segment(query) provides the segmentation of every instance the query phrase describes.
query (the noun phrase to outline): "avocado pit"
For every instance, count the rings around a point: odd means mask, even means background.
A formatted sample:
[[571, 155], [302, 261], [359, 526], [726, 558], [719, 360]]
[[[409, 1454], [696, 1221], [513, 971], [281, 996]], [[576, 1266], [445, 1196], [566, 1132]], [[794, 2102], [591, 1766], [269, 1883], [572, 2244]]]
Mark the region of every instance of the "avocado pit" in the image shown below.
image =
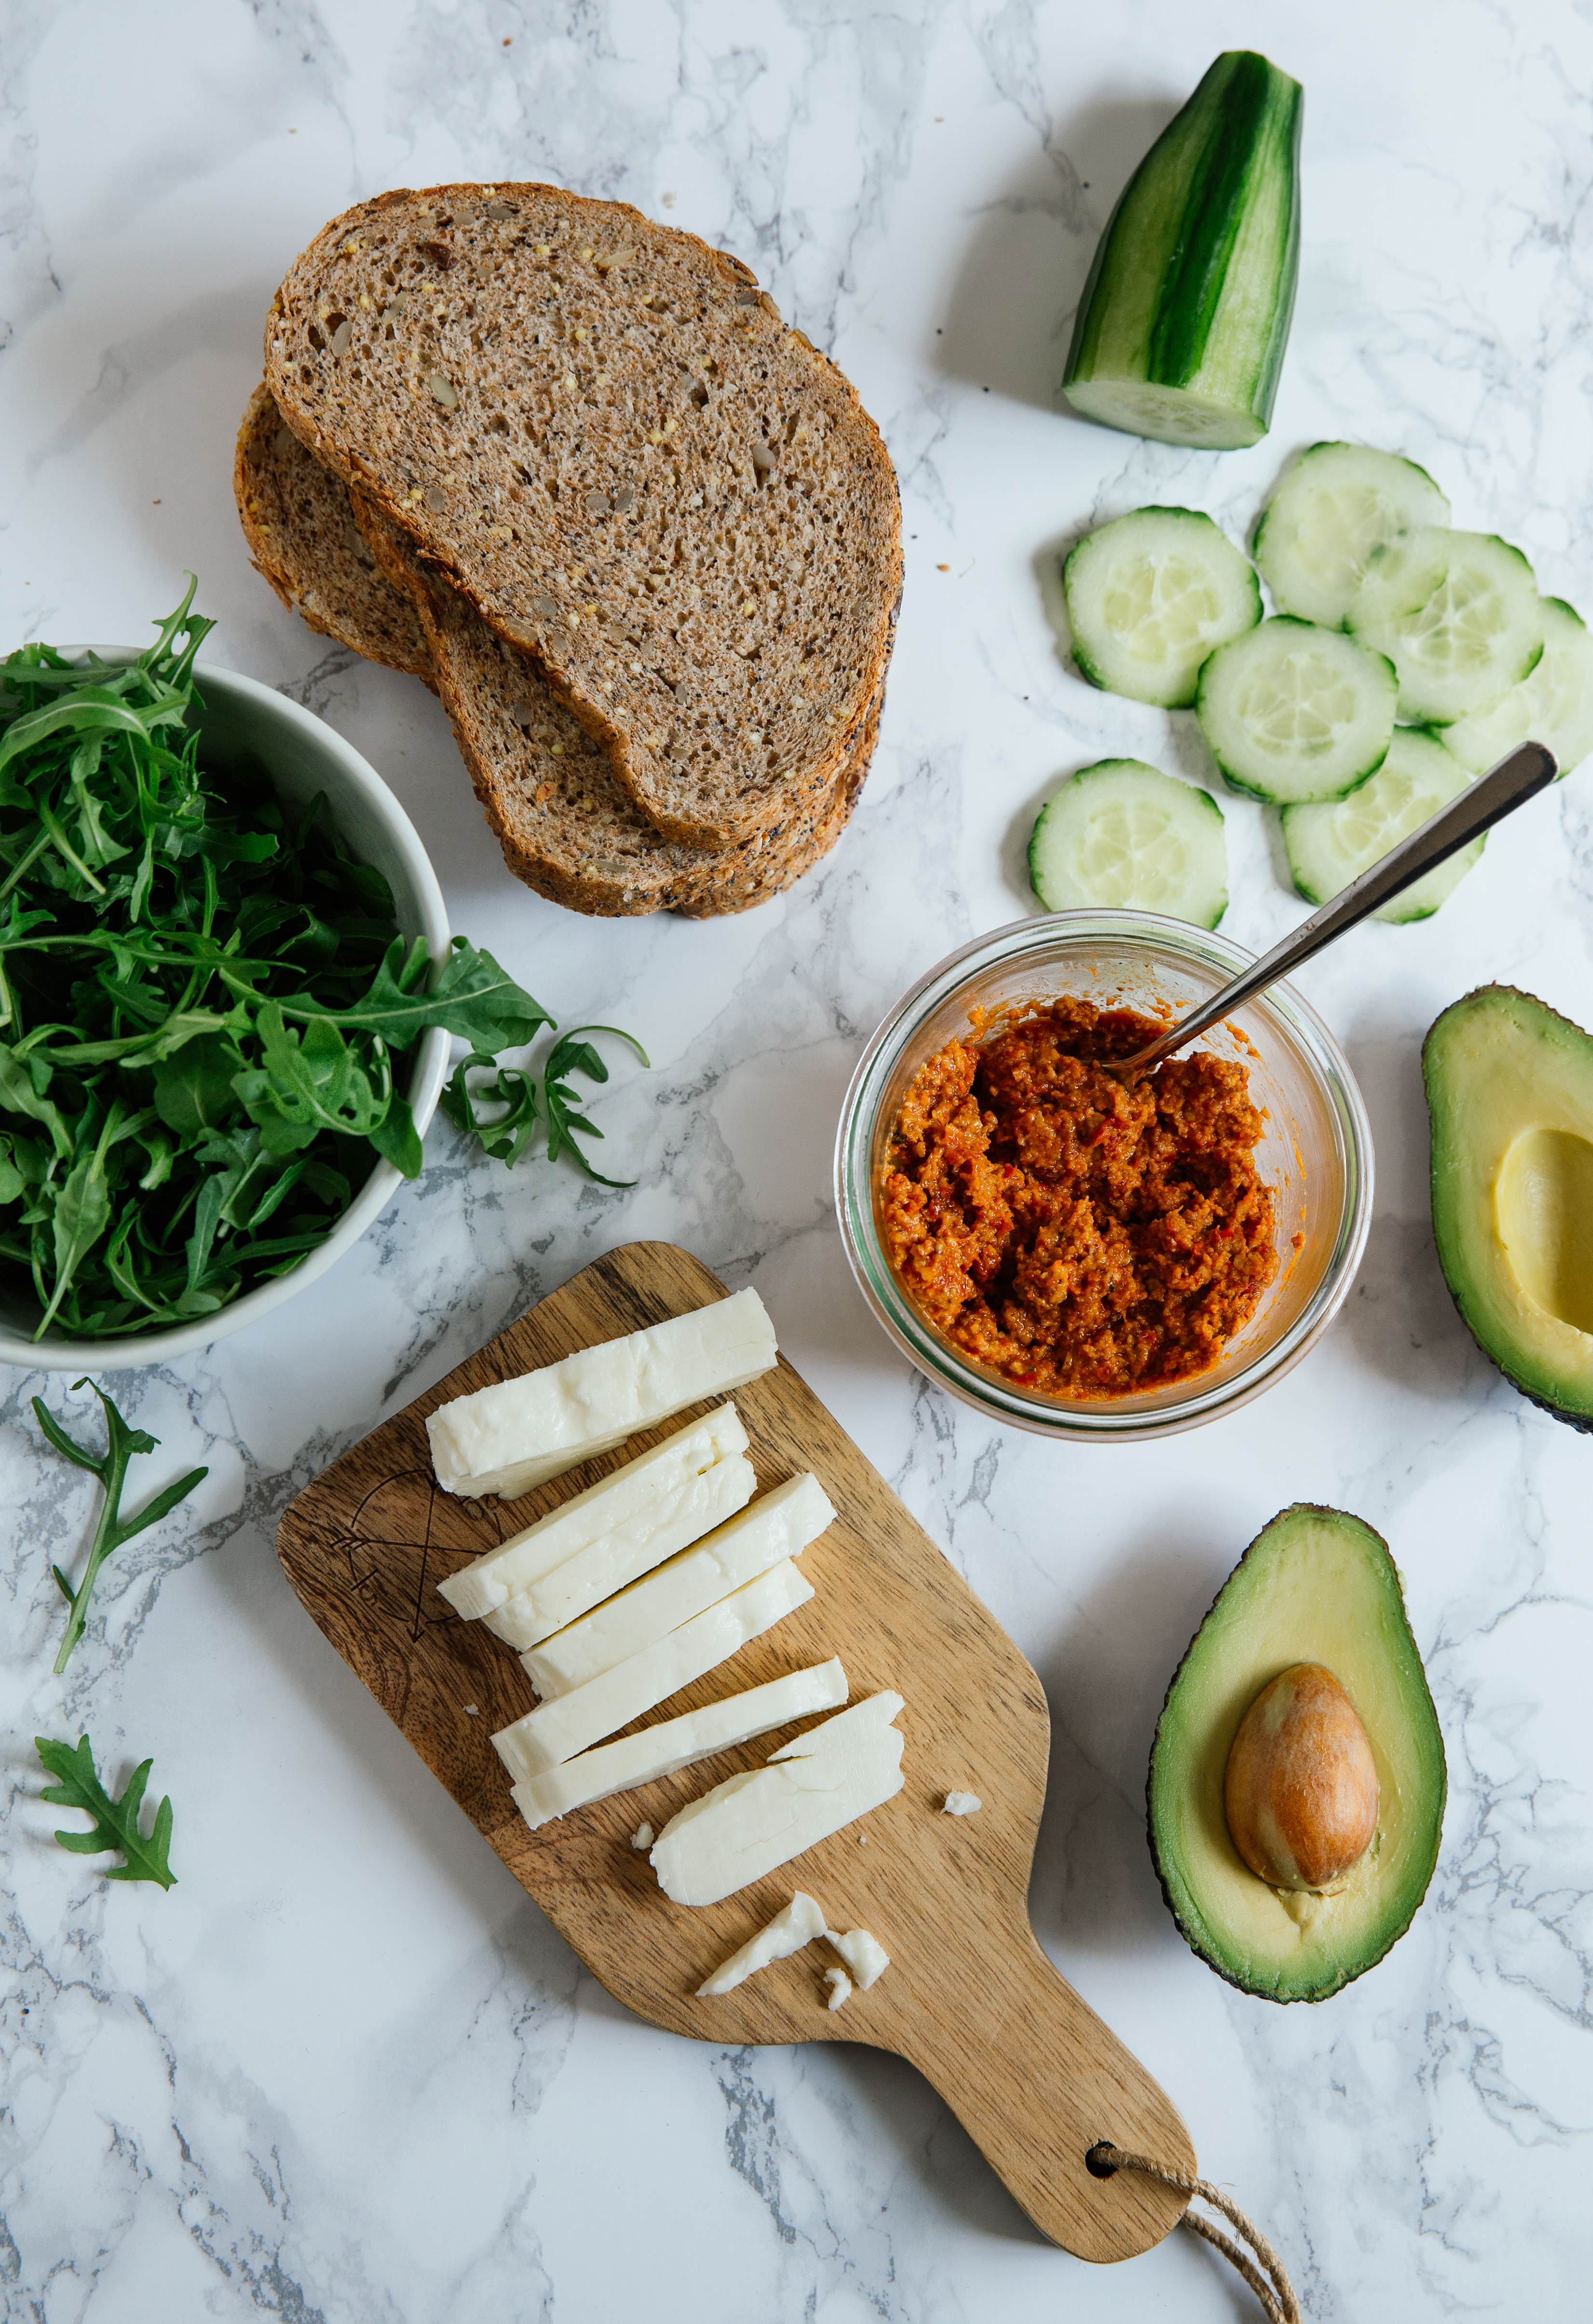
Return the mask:
[[1250, 1871], [1275, 1889], [1321, 1893], [1338, 1886], [1364, 1855], [1377, 1828], [1379, 1785], [1369, 1738], [1349, 1697], [1332, 1672], [1319, 1664], [1295, 1663], [1279, 1673], [1255, 1697], [1241, 1720], [1227, 1758], [1223, 1805], [1232, 1843]]

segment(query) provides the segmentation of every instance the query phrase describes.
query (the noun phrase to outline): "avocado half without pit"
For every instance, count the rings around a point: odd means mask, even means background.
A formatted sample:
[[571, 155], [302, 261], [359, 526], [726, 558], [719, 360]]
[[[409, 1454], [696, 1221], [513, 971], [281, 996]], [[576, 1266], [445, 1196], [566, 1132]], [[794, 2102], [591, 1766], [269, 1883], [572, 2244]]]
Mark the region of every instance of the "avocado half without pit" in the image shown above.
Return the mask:
[[1576, 1428], [1593, 1429], [1593, 1038], [1536, 999], [1511, 987], [1487, 986], [1450, 1005], [1432, 1025], [1423, 1047], [1423, 1069], [1432, 1127], [1432, 1218], [1440, 1263], [1460, 1315], [1484, 1352], [1525, 1397]]
[[1304, 1504], [1282, 1512], [1257, 1536], [1219, 1594], [1171, 1683], [1153, 1745], [1148, 1787], [1149, 1844], [1167, 1904], [1185, 1941], [1223, 1977], [1248, 1993], [1279, 2001], [1323, 2000], [1375, 1965], [1411, 1924], [1436, 1864], [1447, 1784], [1442, 1740], [1393, 1561], [1382, 1538], [1355, 1516]]

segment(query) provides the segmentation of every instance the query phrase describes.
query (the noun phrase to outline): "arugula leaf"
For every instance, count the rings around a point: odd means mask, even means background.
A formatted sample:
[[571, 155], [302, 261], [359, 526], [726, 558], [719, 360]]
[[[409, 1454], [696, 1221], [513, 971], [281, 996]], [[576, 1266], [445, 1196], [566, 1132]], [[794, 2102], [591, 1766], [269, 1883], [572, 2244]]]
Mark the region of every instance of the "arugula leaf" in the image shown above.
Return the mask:
[[73, 1138], [59, 1108], [44, 1095], [51, 1077], [48, 1065], [42, 1069], [42, 1084], [36, 1080], [27, 1063], [11, 1048], [0, 1043], [0, 1107], [26, 1115], [48, 1127], [58, 1155], [69, 1159], [73, 1152]]
[[140, 1831], [139, 1814], [153, 1759], [146, 1759], [133, 1772], [119, 1799], [112, 1799], [101, 1783], [87, 1735], [83, 1733], [76, 1748], [64, 1742], [36, 1736], [35, 1748], [41, 1763], [56, 1782], [41, 1789], [41, 1799], [47, 1803], [81, 1810], [92, 1818], [92, 1828], [86, 1831], [56, 1831], [54, 1837], [62, 1848], [80, 1855], [120, 1851], [125, 1862], [105, 1872], [108, 1880], [151, 1881], [168, 1890], [177, 1882], [168, 1860], [174, 1816], [169, 1796], [162, 1799], [148, 1836]]
[[97, 1148], [78, 1162], [62, 1185], [54, 1205], [52, 1224], [55, 1275], [53, 1286], [40, 1329], [46, 1329], [66, 1295], [82, 1259], [103, 1234], [110, 1220], [111, 1207], [105, 1175], [103, 1148]]
[[237, 1110], [233, 1078], [245, 1067], [243, 1054], [230, 1033], [215, 1030], [189, 1040], [154, 1065], [154, 1104], [161, 1120], [180, 1138], [190, 1139], [199, 1132], [220, 1127]]
[[[502, 1049], [529, 1043], [542, 1026], [554, 1023], [548, 1013], [503, 971], [490, 954], [477, 951], [463, 936], [455, 936], [450, 952], [429, 989], [422, 982], [426, 960], [425, 940], [419, 937], [406, 954], [401, 936], [393, 940], [368, 991], [349, 1010], [325, 1013], [333, 1023], [352, 1025], [379, 1034], [395, 1048], [406, 1048], [424, 1031], [438, 1025], [478, 1048]], [[300, 1004], [283, 1001], [284, 1013], [300, 1017], [313, 1012]]]
[[56, 1674], [62, 1673], [86, 1627], [88, 1604], [102, 1564], [112, 1554], [169, 1514], [208, 1475], [207, 1466], [196, 1469], [153, 1496], [135, 1517], [123, 1520], [119, 1505], [131, 1458], [153, 1452], [159, 1442], [146, 1432], [130, 1428], [115, 1402], [94, 1382], [79, 1379], [73, 1388], [91, 1388], [104, 1407], [108, 1428], [106, 1453], [97, 1456], [69, 1435], [37, 1396], [32, 1399], [33, 1412], [47, 1440], [67, 1459], [94, 1474], [103, 1485], [105, 1499], [82, 1580], [75, 1591], [60, 1568], [54, 1568], [57, 1582], [70, 1602], [67, 1629], [54, 1665]]
[[257, 1022], [265, 1060], [264, 1067], [235, 1075], [234, 1089], [271, 1150], [281, 1152], [306, 1143], [322, 1129], [368, 1138], [384, 1120], [391, 1100], [391, 1081], [383, 1049], [376, 1048], [377, 1083], [329, 1016], [314, 1018], [301, 1035], [285, 1026], [281, 1005], [270, 1001], [260, 1010]]
[[[443, 1111], [460, 1130], [477, 1135], [489, 1155], [512, 1167], [527, 1151], [542, 1120], [548, 1123], [548, 1159], [554, 1160], [566, 1147], [585, 1175], [602, 1184], [620, 1188], [635, 1183], [608, 1179], [594, 1170], [574, 1139], [578, 1136], [602, 1138], [601, 1129], [576, 1111], [581, 1100], [564, 1077], [577, 1070], [600, 1084], [608, 1081], [607, 1068], [585, 1034], [612, 1033], [633, 1047], [646, 1066], [649, 1062], [640, 1043], [616, 1028], [583, 1027], [561, 1037], [549, 1052], [541, 1078], [527, 1069], [502, 1065], [491, 1056], [474, 1051], [460, 1061], [438, 1101]], [[482, 1100], [502, 1106], [500, 1113], [484, 1115], [477, 1107]], [[493, 1078], [470, 1084], [469, 1074], [484, 1067]]]
[[650, 1061], [636, 1038], [613, 1027], [592, 1026], [576, 1028], [561, 1037], [548, 1058], [544, 1077], [544, 1096], [548, 1125], [548, 1159], [555, 1160], [566, 1143], [573, 1157], [588, 1177], [611, 1187], [622, 1188], [636, 1183], [606, 1178], [595, 1171], [575, 1142], [576, 1135], [602, 1138], [603, 1130], [576, 1111], [582, 1101], [563, 1077], [576, 1070], [600, 1084], [606, 1083], [610, 1075], [598, 1053], [585, 1034], [609, 1034], [628, 1043], [647, 1067]]

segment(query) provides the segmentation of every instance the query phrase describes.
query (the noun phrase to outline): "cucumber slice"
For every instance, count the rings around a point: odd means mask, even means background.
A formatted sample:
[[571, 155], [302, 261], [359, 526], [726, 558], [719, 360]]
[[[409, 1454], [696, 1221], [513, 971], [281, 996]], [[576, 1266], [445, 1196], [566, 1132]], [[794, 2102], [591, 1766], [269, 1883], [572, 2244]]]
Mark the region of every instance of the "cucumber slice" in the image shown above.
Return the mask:
[[1027, 853], [1035, 893], [1049, 911], [1096, 907], [1138, 908], [1215, 929], [1228, 902], [1226, 844], [1221, 808], [1210, 794], [1135, 759], [1109, 759], [1080, 770], [1048, 801], [1036, 820]]
[[1593, 638], [1574, 609], [1558, 598], [1545, 598], [1542, 605], [1544, 632], [1543, 654], [1533, 671], [1508, 691], [1443, 730], [1444, 745], [1474, 775], [1480, 775], [1522, 742], [1535, 739], [1554, 752], [1563, 777], [1593, 750]]
[[1248, 560], [1207, 516], [1186, 509], [1148, 507], [1113, 521], [1077, 543], [1064, 562], [1063, 583], [1076, 663], [1089, 683], [1162, 707], [1192, 704], [1201, 667], [1213, 649], [1253, 627], [1262, 616], [1258, 582]]
[[1290, 468], [1265, 511], [1253, 542], [1257, 561], [1279, 611], [1333, 627], [1341, 625], [1374, 552], [1383, 543], [1416, 527], [1448, 526], [1450, 507], [1426, 471], [1401, 456], [1368, 447], [1331, 441], [1314, 445]]
[[1363, 578], [1347, 613], [1345, 625], [1354, 633], [1411, 614], [1426, 604], [1445, 578], [1449, 567], [1450, 531], [1447, 526], [1416, 526], [1377, 545], [1369, 556]]
[[1352, 633], [1393, 660], [1399, 678], [1399, 715], [1406, 720], [1447, 725], [1515, 686], [1534, 668], [1543, 647], [1543, 617], [1532, 567], [1522, 553], [1495, 536], [1453, 530], [1447, 535], [1449, 556], [1444, 576], [1430, 597], [1415, 611], [1392, 619], [1362, 621], [1353, 602], [1347, 616]]
[[1276, 616], [1212, 654], [1200, 673], [1196, 713], [1209, 746], [1231, 788], [1279, 805], [1340, 798], [1381, 763], [1394, 733], [1396, 682], [1392, 663], [1341, 632], [1285, 616]]
[[1138, 167], [1109, 220], [1082, 298], [1062, 387], [1075, 410], [1101, 424], [1176, 444], [1221, 449], [1254, 444], [1269, 424], [1294, 305], [1299, 254], [1298, 158], [1303, 104], [1301, 86], [1257, 54], [1236, 51], [1220, 55]]
[[[1380, 769], [1335, 803], [1290, 806], [1282, 818], [1287, 856], [1297, 890], [1312, 904], [1325, 904], [1469, 784], [1470, 776], [1437, 737], [1423, 729], [1398, 728]], [[1385, 906], [1375, 917], [1395, 923], [1409, 923], [1432, 915], [1482, 854], [1486, 834]]]

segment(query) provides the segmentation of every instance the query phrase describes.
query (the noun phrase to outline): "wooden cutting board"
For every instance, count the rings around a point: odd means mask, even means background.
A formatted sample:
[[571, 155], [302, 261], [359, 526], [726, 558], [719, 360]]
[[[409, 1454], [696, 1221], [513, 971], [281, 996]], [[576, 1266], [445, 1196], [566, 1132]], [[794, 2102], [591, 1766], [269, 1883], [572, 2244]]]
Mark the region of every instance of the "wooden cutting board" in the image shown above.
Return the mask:
[[[760, 1765], [787, 1735], [780, 1732], [529, 1831], [489, 1738], [537, 1699], [513, 1652], [483, 1628], [456, 1618], [435, 1586], [446, 1575], [681, 1425], [685, 1415], [513, 1502], [456, 1499], [435, 1486], [423, 1420], [444, 1401], [727, 1296], [704, 1265], [668, 1243], [633, 1243], [593, 1264], [339, 1460], [289, 1506], [278, 1532], [278, 1553], [295, 1591], [319, 1627], [603, 1987], [640, 2016], [673, 2033], [727, 2044], [850, 2040], [899, 2053], [924, 2071], [1043, 2233], [1083, 2259], [1115, 2262], [1149, 2248], [1176, 2224], [1184, 2199], [1138, 2173], [1094, 2177], [1084, 2157], [1103, 2138], [1193, 2175], [1195, 2158], [1182, 2119], [1166, 2096], [1053, 1968], [1032, 1934], [1026, 1903], [1046, 1779], [1049, 1713], [1035, 1671], [788, 1362], [736, 1393], [760, 1489], [811, 1468], [840, 1515], [801, 1560], [815, 1598], [649, 1719], [662, 1718], [839, 1654], [855, 1701], [885, 1687], [902, 1693], [905, 1787], [889, 1803], [761, 1882], [706, 1910], [673, 1904], [630, 1837], [644, 1819], [658, 1831], [680, 1806], [732, 1772]], [[828, 2011], [828, 1948], [815, 1944], [714, 2001], [694, 1997], [707, 1973], [800, 1887], [815, 1895], [833, 1928], [871, 1930], [892, 1958], [879, 1983]], [[948, 1789], [978, 1794], [983, 1809], [962, 1819], [940, 1812]]]

